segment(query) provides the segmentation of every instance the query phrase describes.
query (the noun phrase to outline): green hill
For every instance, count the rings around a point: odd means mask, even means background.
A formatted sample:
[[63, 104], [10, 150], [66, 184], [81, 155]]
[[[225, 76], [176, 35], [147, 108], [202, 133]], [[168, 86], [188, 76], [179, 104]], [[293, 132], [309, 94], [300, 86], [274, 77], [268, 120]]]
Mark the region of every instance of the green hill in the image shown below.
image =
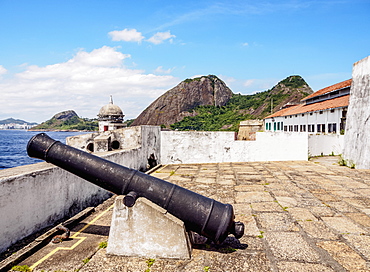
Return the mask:
[[187, 116], [181, 121], [170, 125], [171, 129], [184, 130], [192, 130], [215, 131], [222, 130], [237, 131], [240, 121], [251, 119], [262, 119], [271, 113], [278, 110], [287, 103], [299, 103], [300, 100], [313, 92], [301, 76], [291, 76], [279, 82], [276, 86], [269, 90], [251, 95], [234, 94], [225, 106], [199, 106], [189, 111], [194, 116]]
[[55, 130], [62, 131], [60, 130], [79, 131], [98, 131], [98, 121], [93, 119], [84, 118], [80, 118], [72, 109], [68, 111], [64, 111], [55, 115], [50, 119], [32, 128], [31, 130]]

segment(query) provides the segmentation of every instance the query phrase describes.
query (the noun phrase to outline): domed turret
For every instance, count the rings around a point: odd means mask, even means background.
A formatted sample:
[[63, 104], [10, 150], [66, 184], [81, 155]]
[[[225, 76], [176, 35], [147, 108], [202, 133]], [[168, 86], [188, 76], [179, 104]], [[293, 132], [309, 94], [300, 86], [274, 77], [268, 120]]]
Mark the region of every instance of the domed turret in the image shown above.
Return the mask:
[[99, 125], [99, 131], [103, 131], [112, 130], [124, 127], [123, 121], [124, 116], [123, 112], [119, 106], [113, 104], [113, 100], [111, 95], [109, 104], [106, 105], [101, 108], [98, 115]]
[[119, 106], [113, 104], [113, 100], [111, 95], [109, 104], [103, 106], [100, 110], [98, 116], [100, 121], [101, 120], [105, 120], [114, 121], [116, 120], [123, 121], [124, 114]]

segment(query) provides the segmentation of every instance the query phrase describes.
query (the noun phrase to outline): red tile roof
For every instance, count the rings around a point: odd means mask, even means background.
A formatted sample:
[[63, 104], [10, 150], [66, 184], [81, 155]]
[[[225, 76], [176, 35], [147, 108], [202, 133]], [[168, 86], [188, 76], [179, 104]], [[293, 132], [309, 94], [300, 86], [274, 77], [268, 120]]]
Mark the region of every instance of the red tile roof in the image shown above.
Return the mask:
[[314, 93], [302, 99], [301, 101], [304, 101], [311, 98], [316, 96], [325, 94], [329, 92], [333, 91], [347, 87], [348, 87], [351, 85], [352, 79], [350, 79], [327, 87], [317, 91]]
[[335, 108], [348, 106], [349, 102], [349, 98], [350, 94], [343, 96], [328, 100], [307, 105], [303, 104], [286, 108], [285, 108], [266, 117], [265, 118], [269, 118], [282, 116], [286, 116], [305, 113], [310, 112], [323, 110]]

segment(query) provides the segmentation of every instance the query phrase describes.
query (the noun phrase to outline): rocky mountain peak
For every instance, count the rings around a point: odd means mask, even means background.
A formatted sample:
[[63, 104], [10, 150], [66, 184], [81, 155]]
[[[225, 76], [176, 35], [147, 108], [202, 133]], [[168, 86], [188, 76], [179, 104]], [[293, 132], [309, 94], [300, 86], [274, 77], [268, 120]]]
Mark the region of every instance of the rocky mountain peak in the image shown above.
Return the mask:
[[233, 93], [220, 78], [214, 75], [208, 75], [184, 80], [175, 87], [166, 92], [146, 108], [135, 120], [132, 125], [169, 125], [182, 120], [186, 116], [190, 116], [195, 113], [190, 113], [189, 110], [201, 105], [224, 106], [230, 99], [233, 95]]
[[55, 119], [63, 121], [68, 120], [76, 116], [77, 118], [78, 116], [75, 111], [71, 110], [66, 110], [68, 111], [63, 111], [54, 115], [52, 118], [53, 119]]

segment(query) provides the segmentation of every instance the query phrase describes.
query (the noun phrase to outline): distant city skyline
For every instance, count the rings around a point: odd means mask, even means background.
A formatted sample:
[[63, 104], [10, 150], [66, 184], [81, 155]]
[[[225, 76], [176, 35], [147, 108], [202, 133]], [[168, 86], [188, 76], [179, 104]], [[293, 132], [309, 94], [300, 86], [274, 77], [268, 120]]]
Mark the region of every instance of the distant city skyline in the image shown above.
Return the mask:
[[0, 121], [11, 117], [29, 122], [41, 123], [61, 111], [73, 110], [82, 117], [96, 118], [100, 108], [108, 102], [111, 94], [115, 103], [124, 111], [125, 119], [133, 119], [159, 96], [185, 79], [203, 75], [214, 74], [224, 81], [234, 93], [251, 94], [269, 89], [288, 76], [301, 75], [314, 91], [351, 78], [352, 64], [370, 55], [370, 38], [368, 34], [370, 2], [366, 0], [322, 0], [252, 1], [248, 0], [218, 1], [199, 0], [195, 1], [124, 1], [110, 0], [70, 1], [22, 0], [18, 1], [2, 0], [0, 4], [1, 45], [0, 56]]

